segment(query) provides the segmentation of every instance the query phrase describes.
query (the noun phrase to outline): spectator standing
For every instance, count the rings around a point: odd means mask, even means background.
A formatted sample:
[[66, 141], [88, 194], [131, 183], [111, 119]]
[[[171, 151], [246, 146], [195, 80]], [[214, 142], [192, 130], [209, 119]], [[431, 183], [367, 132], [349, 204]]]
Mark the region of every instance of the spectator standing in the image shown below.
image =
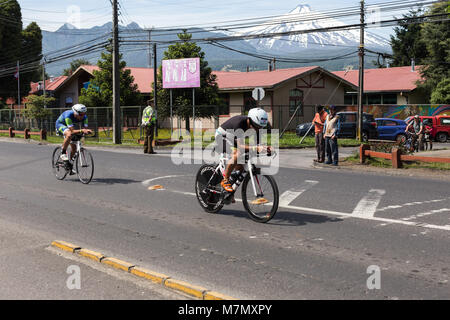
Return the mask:
[[338, 163], [338, 142], [337, 136], [339, 132], [340, 128], [340, 117], [336, 113], [336, 106], [332, 105], [330, 107], [330, 114], [327, 115], [324, 127], [325, 148], [326, 152], [327, 160], [324, 164], [331, 164], [337, 167]]
[[415, 142], [418, 138], [418, 147], [421, 152], [424, 148], [423, 144], [424, 134], [424, 130], [423, 125], [420, 119], [419, 115], [415, 115], [414, 120], [409, 123], [405, 130], [405, 132], [413, 132], [412, 138], [413, 138], [412, 142], [412, 146], [416, 145], [415, 144]]
[[324, 131], [323, 133], [324, 125], [325, 121], [328, 114], [324, 109], [323, 105], [318, 105], [316, 108], [316, 112], [315, 116], [313, 120], [313, 124], [315, 127], [315, 145], [317, 153], [317, 159], [314, 159], [314, 163], [315, 162], [323, 163], [325, 158], [325, 148]]
[[144, 153], [152, 154], [156, 154], [153, 149], [154, 132], [156, 121], [156, 113], [154, 109], [154, 100], [152, 99], [147, 101], [147, 107], [143, 110], [142, 121], [141, 125], [144, 129]]

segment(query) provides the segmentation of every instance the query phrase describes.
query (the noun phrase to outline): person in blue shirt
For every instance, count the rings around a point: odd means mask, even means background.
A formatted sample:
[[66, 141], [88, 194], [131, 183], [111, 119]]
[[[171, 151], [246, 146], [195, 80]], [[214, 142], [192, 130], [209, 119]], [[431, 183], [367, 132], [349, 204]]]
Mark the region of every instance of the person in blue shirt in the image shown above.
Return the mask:
[[[88, 119], [86, 114], [87, 110], [86, 106], [82, 104], [75, 104], [72, 109], [64, 112], [59, 116], [56, 122], [56, 131], [60, 134], [64, 136], [64, 141], [62, 147], [61, 160], [68, 161], [69, 159], [66, 153], [67, 148], [71, 142], [72, 135], [81, 133], [88, 134], [92, 132], [91, 130], [87, 129], [88, 125]], [[82, 124], [83, 128], [77, 130], [74, 128], [75, 124]], [[71, 158], [73, 158], [75, 151], [74, 146], [71, 150]]]
[[326, 160], [325, 164], [331, 164], [337, 167], [338, 163], [338, 146], [337, 137], [339, 133], [340, 129], [340, 117], [336, 113], [336, 106], [332, 105], [329, 107], [330, 112], [326, 118], [324, 125], [323, 133], [325, 140], [325, 147], [327, 160]]

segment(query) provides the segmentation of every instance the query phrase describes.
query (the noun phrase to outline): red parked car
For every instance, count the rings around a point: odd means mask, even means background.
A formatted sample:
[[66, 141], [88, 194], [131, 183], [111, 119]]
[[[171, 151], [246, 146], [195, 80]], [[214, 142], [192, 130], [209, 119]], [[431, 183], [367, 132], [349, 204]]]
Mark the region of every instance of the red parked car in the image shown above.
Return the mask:
[[[439, 142], [445, 142], [450, 139], [450, 115], [439, 115], [437, 116], [419, 116], [422, 123], [424, 119], [430, 119], [432, 124], [431, 138]], [[412, 116], [405, 119], [406, 123], [409, 124], [409, 122], [413, 120]]]

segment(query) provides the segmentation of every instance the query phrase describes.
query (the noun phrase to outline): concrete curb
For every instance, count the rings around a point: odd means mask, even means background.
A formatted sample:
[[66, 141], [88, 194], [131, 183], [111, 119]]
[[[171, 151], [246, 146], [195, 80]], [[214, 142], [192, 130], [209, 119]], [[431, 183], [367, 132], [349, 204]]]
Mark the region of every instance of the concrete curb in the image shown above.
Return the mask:
[[202, 300], [237, 300], [237, 299], [200, 286], [194, 285], [184, 281], [174, 279], [169, 276], [147, 269], [143, 268], [131, 263], [112, 257], [108, 257], [98, 252], [87, 249], [65, 241], [56, 240], [51, 243], [52, 247], [75, 254], [79, 255], [84, 257], [126, 272], [161, 285], [170, 290], [181, 292], [195, 298]]

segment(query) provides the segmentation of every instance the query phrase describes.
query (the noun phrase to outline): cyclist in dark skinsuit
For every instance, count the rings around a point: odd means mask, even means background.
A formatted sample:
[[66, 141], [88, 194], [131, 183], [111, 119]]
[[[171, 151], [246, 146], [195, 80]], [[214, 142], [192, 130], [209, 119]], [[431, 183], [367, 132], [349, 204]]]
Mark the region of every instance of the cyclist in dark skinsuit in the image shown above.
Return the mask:
[[[262, 108], [254, 108], [249, 111], [248, 116], [235, 116], [226, 121], [217, 129], [215, 137], [218, 144], [223, 146], [223, 152], [229, 152], [231, 157], [227, 164], [221, 186], [228, 192], [233, 192], [233, 189], [229, 181], [230, 175], [237, 166], [237, 162], [238, 159], [242, 153], [242, 151], [250, 151], [253, 147], [254, 151], [263, 152], [264, 150], [271, 151], [271, 147], [267, 147], [259, 146], [251, 147], [247, 145], [233, 133], [240, 129], [244, 132], [250, 129], [258, 130], [267, 127], [268, 121], [268, 115]], [[240, 168], [243, 165], [238, 165]]]

